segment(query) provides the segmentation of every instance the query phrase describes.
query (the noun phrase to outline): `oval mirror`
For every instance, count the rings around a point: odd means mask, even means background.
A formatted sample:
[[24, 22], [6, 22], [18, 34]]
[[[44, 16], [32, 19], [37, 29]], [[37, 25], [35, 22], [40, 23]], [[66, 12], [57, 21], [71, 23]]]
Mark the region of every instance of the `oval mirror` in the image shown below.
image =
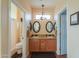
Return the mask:
[[37, 21], [36, 20], [33, 24], [33, 31], [36, 33], [40, 31], [40, 23]]
[[46, 25], [46, 28], [47, 32], [51, 33], [54, 29], [53, 23], [50, 21], [48, 21]]

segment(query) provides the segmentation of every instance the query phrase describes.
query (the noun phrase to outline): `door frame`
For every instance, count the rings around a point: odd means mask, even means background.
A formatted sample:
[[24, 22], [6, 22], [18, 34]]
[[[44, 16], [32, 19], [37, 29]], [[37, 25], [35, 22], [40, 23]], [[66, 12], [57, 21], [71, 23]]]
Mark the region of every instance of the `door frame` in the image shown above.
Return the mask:
[[[58, 44], [59, 42], [59, 46], [58, 49], [59, 47], [59, 51], [58, 55], [61, 55], [61, 32], [60, 34], [61, 29], [61, 25], [60, 26], [60, 30], [58, 30], [59, 32], [58, 36], [59, 34], [58, 40], [59, 38]], [[59, 11], [58, 15], [58, 19], [59, 21], [58, 22], [60, 25], [61, 21], [61, 16], [60, 18], [61, 13], [62, 13], [66, 10], [67, 11], [67, 9], [68, 8], [64, 7]], [[67, 19], [66, 21], [66, 23], [67, 23]], [[65, 17], [67, 18], [67, 16]], [[67, 13], [68, 12], [66, 12], [66, 13]], [[67, 25], [67, 24], [66, 24], [66, 25]]]
[[58, 26], [57, 31], [57, 52], [56, 50], [57, 55], [60, 55], [60, 51], [61, 53], [60, 48], [60, 35], [59, 37], [60, 33], [59, 34], [60, 30], [59, 32], [59, 26], [60, 14], [65, 10], [67, 10], [66, 6], [65, 6], [60, 9], [62, 10], [58, 10], [60, 11], [55, 14], [55, 18], [57, 23], [57, 28]]
[[[23, 19], [25, 20], [25, 13], [25, 9], [21, 7], [23, 6], [19, 5], [19, 4], [16, 0], [16, 4], [15, 1], [11, 0], [9, 0], [9, 32], [8, 37], [9, 35], [8, 46], [8, 57], [11, 58], [11, 51], [10, 53], [11, 47], [11, 42], [10, 44], [11, 40], [11, 25], [10, 27], [11, 20], [10, 22], [11, 18], [10, 15], [11, 17], [11, 10], [10, 12], [11, 8], [11, 3], [13, 3], [19, 8], [23, 11], [24, 16]], [[25, 46], [22, 46], [23, 50], [22, 48], [22, 57], [26, 57], [24, 49], [25, 50], [26, 49], [25, 45], [26, 46], [25, 44], [26, 44], [26, 36], [22, 43], [25, 43], [23, 45]], [[24, 21], [23, 20], [23, 24], [25, 24], [25, 21]]]
[[[62, 15], [62, 13], [64, 13], [66, 11], [67, 14], [67, 9], [66, 8], [62, 10], [61, 13], [59, 14], [59, 17], [60, 17], [59, 22], [60, 23], [60, 55], [62, 55], [62, 53], [61, 53], [61, 15]], [[66, 28], [67, 28], [67, 19], [66, 19]], [[68, 15], [66, 14], [66, 15]], [[67, 18], [67, 16], [66, 17]], [[67, 39], [66, 40], [67, 40]]]

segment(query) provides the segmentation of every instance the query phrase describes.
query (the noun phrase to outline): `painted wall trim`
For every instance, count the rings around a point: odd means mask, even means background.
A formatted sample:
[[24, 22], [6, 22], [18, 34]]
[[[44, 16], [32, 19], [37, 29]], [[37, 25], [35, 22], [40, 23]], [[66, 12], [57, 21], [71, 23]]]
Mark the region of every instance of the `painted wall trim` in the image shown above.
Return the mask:
[[25, 12], [26, 10], [15, 0], [10, 1], [12, 2], [19, 8]]
[[0, 58], [1, 56], [1, 0], [0, 1]]
[[9, 36], [8, 44], [9, 48], [8, 46], [8, 57], [11, 58], [11, 50], [10, 52], [11, 48], [10, 44], [11, 45], [10, 43], [11, 39], [11, 35], [10, 31], [11, 31], [10, 27], [11, 25], [10, 24], [11, 20], [10, 15], [11, 17], [11, 11], [10, 13], [11, 7], [11, 1], [13, 0], [9, 0], [9, 5], [8, 3], [9, 7], [9, 13], [8, 11], [9, 15], [9, 18], [8, 16], [9, 22], [8, 20], [9, 26], [8, 24], [9, 28], [8, 27], [9, 31], [8, 38]]

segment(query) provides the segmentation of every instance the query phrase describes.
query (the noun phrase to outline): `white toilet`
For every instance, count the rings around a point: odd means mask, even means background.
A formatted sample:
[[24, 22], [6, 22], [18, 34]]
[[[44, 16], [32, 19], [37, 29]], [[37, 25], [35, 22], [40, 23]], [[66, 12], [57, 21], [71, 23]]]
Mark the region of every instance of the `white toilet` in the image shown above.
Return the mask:
[[18, 54], [22, 53], [22, 42], [20, 42], [16, 44], [16, 49]]

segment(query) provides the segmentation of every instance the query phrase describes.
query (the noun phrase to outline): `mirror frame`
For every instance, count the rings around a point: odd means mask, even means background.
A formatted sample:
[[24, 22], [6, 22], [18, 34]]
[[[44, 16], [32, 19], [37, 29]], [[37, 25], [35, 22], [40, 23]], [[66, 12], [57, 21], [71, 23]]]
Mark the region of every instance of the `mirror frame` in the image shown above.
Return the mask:
[[32, 23], [30, 21], [30, 32], [32, 29]]
[[54, 30], [56, 30], [56, 22], [54, 22]]
[[[50, 21], [49, 20], [46, 24], [46, 30], [49, 34], [50, 33], [54, 30], [54, 26], [52, 22]], [[48, 23], [51, 23], [52, 27], [51, 31], [50, 32], [47, 28]]]
[[[37, 21], [36, 20], [33, 24], [33, 30], [36, 34], [37, 33], [40, 31], [40, 27], [41, 27], [39, 22]], [[39, 30], [37, 31], [35, 31], [34, 26], [35, 23], [38, 23], [39, 25]]]

